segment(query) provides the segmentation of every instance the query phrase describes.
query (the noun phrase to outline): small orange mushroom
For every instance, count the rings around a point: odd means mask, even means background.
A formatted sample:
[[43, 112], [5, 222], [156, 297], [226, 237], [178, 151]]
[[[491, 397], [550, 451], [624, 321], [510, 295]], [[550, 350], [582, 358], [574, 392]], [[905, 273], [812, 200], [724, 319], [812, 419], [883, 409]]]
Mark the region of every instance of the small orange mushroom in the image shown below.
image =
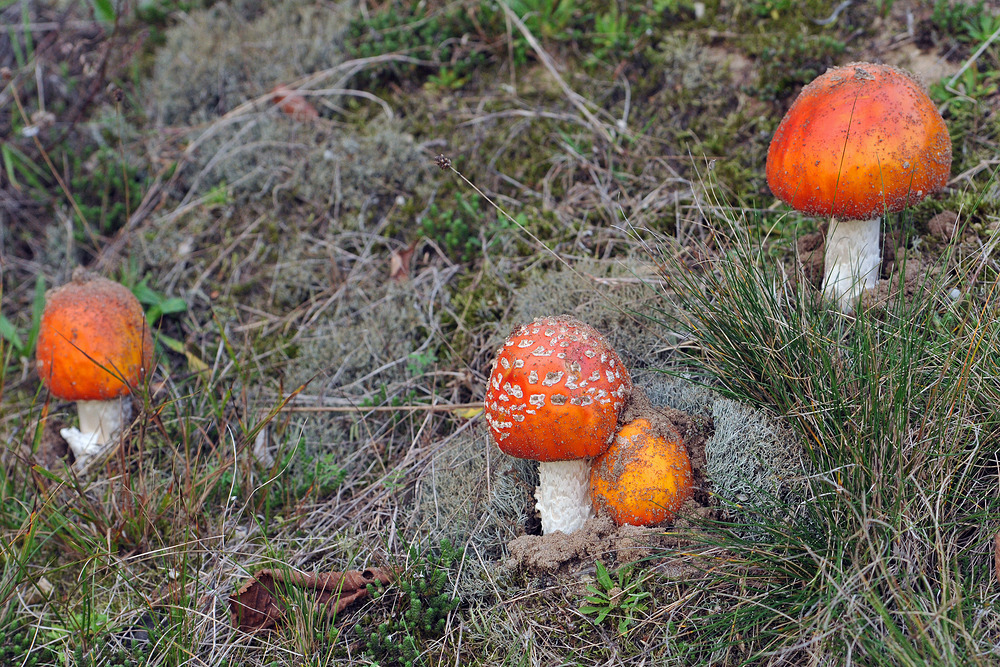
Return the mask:
[[804, 214], [831, 216], [826, 249], [825, 290], [840, 301], [842, 309], [849, 312], [854, 297], [877, 282], [880, 264], [879, 215], [899, 211], [944, 186], [949, 176], [951, 163], [951, 141], [943, 119], [924, 90], [902, 70], [890, 66], [867, 63], [854, 63], [830, 69], [805, 87], [781, 121], [769, 147], [766, 168], [768, 185], [776, 196]]
[[61, 434], [67, 441], [79, 462], [94, 454], [114, 438], [130, 415], [131, 403], [123, 399], [142, 381], [152, 365], [153, 341], [141, 305], [133, 294], [120, 284], [78, 269], [70, 282], [48, 293], [40, 324], [36, 353], [37, 371], [41, 380], [55, 397], [76, 402], [80, 419], [80, 428], [61, 429]]
[[618, 416], [632, 390], [630, 375], [615, 352], [595, 329], [572, 318], [561, 316], [538, 319], [515, 330], [496, 354], [485, 396], [485, 415], [491, 434], [502, 451], [515, 457], [540, 461], [539, 469], [540, 483], [535, 493], [544, 535], [558, 530], [567, 533], [575, 531], [593, 514], [588, 492], [589, 458], [600, 454], [609, 446], [617, 427]]
[[690, 460], [679, 433], [670, 426], [656, 428], [647, 418], [637, 418], [621, 428], [608, 450], [594, 460], [590, 475], [590, 488], [593, 504], [599, 514], [606, 513], [619, 525], [651, 526], [673, 518], [684, 502], [693, 495], [693, 474]]

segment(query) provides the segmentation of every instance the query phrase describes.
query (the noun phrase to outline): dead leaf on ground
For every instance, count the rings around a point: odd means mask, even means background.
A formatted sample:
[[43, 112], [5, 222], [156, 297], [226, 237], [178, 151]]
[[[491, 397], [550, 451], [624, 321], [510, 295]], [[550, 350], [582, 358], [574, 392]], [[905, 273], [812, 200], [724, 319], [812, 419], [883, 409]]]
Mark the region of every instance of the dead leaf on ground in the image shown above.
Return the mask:
[[319, 115], [317, 109], [300, 93], [283, 85], [278, 85], [271, 91], [273, 103], [278, 105], [280, 110], [284, 113], [300, 121], [316, 119]]
[[309, 574], [283, 570], [265, 569], [258, 572], [230, 597], [231, 622], [234, 626], [245, 632], [255, 632], [273, 627], [284, 615], [289, 604], [291, 588], [296, 587], [315, 594], [317, 611], [324, 611], [332, 617], [354, 602], [368, 596], [368, 584], [387, 584], [395, 578], [394, 572], [388, 569], [369, 568], [362, 571], [333, 572], [317, 574]]
[[404, 282], [409, 278], [411, 261], [417, 245], [417, 241], [413, 241], [410, 245], [401, 250], [393, 251], [390, 257], [390, 278], [397, 282]]

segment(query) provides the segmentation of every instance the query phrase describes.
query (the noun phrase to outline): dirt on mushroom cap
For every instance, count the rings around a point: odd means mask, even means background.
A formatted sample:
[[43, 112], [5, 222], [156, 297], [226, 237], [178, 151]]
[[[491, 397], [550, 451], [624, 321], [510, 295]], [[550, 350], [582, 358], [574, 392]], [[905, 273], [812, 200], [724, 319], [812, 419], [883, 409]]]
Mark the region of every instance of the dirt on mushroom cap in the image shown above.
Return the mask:
[[662, 425], [655, 427], [647, 418], [638, 418], [628, 423], [619, 430], [611, 447], [594, 461], [590, 476], [591, 497], [598, 513], [608, 513], [616, 523], [648, 526], [672, 519], [682, 504], [692, 495], [693, 477], [691, 462], [676, 429]]
[[773, 193], [791, 206], [805, 213], [851, 219], [870, 219], [888, 211], [899, 211], [944, 186], [950, 171], [952, 150], [950, 138], [942, 117], [921, 87], [902, 71], [891, 66], [855, 63], [831, 69], [804, 88], [780, 123], [769, 148], [767, 162], [767, 181]]
[[41, 379], [55, 396], [68, 400], [109, 400], [128, 393], [130, 388], [141, 381], [152, 364], [152, 336], [140, 303], [128, 289], [112, 280], [76, 272], [72, 281], [49, 292], [41, 320], [37, 346], [37, 370]]

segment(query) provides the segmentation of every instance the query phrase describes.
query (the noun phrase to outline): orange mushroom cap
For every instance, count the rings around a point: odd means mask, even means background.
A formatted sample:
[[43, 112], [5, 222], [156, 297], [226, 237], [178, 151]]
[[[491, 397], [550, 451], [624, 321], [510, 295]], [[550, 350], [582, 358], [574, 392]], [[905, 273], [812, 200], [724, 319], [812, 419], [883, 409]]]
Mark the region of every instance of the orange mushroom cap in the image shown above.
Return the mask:
[[546, 462], [571, 460], [596, 456], [606, 449], [615, 432], [618, 416], [632, 390], [630, 375], [615, 352], [595, 329], [571, 318], [561, 316], [538, 319], [515, 330], [500, 349], [494, 362], [485, 397], [485, 413], [491, 433], [502, 451], [516, 457]]
[[651, 526], [673, 518], [684, 502], [693, 495], [693, 472], [689, 457], [679, 434], [671, 427], [655, 428], [648, 419], [638, 418], [622, 427], [609, 448], [593, 462], [590, 474], [591, 499], [598, 514], [607, 513], [619, 525]]
[[946, 184], [952, 160], [951, 142], [945, 123], [924, 90], [904, 72], [891, 66], [863, 63], [855, 63], [830, 69], [805, 87], [783, 118], [770, 144], [766, 163], [767, 182], [773, 193], [794, 208], [809, 214], [861, 220], [872, 219], [887, 211], [900, 211]]
[[38, 374], [53, 395], [66, 400], [110, 400], [129, 393], [131, 387], [140, 383], [151, 366], [153, 346], [151, 332], [139, 302], [127, 288], [115, 282], [78, 271], [71, 282], [48, 293], [40, 324], [36, 353]]

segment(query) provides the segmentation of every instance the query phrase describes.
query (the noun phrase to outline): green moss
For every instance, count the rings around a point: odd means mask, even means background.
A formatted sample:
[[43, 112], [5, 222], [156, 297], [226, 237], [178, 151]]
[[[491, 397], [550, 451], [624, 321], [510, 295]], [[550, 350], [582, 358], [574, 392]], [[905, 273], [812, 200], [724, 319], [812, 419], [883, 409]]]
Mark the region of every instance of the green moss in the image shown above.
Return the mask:
[[37, 628], [30, 625], [27, 621], [23, 622], [12, 620], [5, 624], [4, 628], [0, 630], [0, 665], [17, 665], [21, 667], [40, 667], [58, 664], [57, 655], [48, 644], [50, 639], [43, 635]]
[[451, 83], [466, 76], [490, 60], [487, 49], [468, 39], [469, 34], [475, 34], [484, 20], [488, 26], [495, 21], [496, 10], [483, 3], [480, 8], [488, 9], [488, 16], [476, 16], [459, 3], [438, 9], [429, 8], [426, 2], [409, 1], [389, 3], [370, 15], [355, 18], [348, 25], [344, 46], [350, 56], [356, 58], [370, 58], [392, 54], [406, 54], [408, 60], [389, 61], [367, 68], [360, 76], [361, 83], [367, 89], [383, 87], [389, 83], [411, 84], [418, 79], [435, 75], [441, 78], [446, 71]]
[[[704, 127], [707, 135], [692, 144], [692, 152], [697, 156], [707, 156], [712, 174], [704, 174], [705, 185], [716, 186], [722, 193], [722, 200], [753, 205], [753, 199], [766, 193], [766, 177], [764, 167], [769, 144], [776, 122], [772, 117], [739, 110], [727, 114], [723, 120], [715, 125]], [[739, 150], [734, 150], [733, 146], [739, 146]]]
[[[437, 90], [461, 88], [478, 69], [507, 60], [514, 68], [521, 68], [536, 60], [534, 49], [519, 30], [511, 29], [505, 11], [494, 0], [470, 0], [458, 3], [420, 2], [406, 0], [387, 3], [378, 11], [351, 21], [345, 45], [352, 56], [360, 58], [406, 53], [412, 61], [379, 63], [361, 75], [368, 87], [383, 87], [390, 82], [407, 87], [428, 79]], [[651, 36], [696, 20], [694, 3], [687, 0], [658, 0], [652, 3], [613, 5], [583, 0], [578, 2], [553, 2], [549, 0], [511, 0], [506, 4], [544, 48], [553, 50], [562, 58], [580, 59], [582, 67], [592, 70], [615, 66], [646, 46]]]
[[836, 37], [825, 34], [814, 35], [810, 34], [766, 34], [755, 43], [759, 51], [758, 83], [753, 89], [753, 94], [763, 100], [784, 99], [798, 93], [801, 88], [831, 67], [840, 64], [846, 48], [845, 43]]
[[995, 146], [1000, 140], [1000, 116], [992, 108], [1000, 83], [1000, 72], [993, 71], [981, 72], [974, 63], [952, 82], [949, 78], [930, 85], [930, 97], [943, 109], [942, 113], [952, 139], [952, 173], [961, 173], [990, 163], [995, 157]]
[[453, 259], [460, 262], [469, 262], [481, 255], [487, 235], [491, 235], [493, 230], [487, 228], [486, 220], [488, 215], [483, 209], [480, 196], [467, 197], [460, 192], [456, 192], [452, 200], [432, 203], [420, 224], [424, 235], [433, 240]]

